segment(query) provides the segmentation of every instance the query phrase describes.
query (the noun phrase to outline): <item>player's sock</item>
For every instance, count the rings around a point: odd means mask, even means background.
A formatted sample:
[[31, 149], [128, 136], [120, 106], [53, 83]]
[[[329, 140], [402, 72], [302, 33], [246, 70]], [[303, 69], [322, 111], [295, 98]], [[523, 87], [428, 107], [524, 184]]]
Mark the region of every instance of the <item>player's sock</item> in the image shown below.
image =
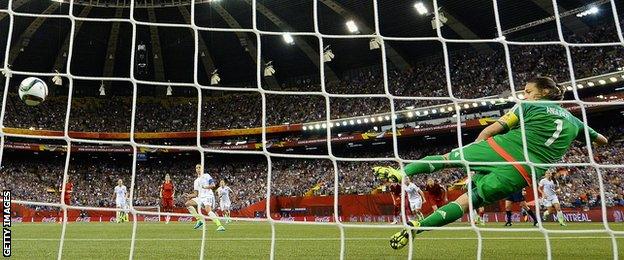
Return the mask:
[[506, 221], [507, 223], [511, 223], [512, 213], [512, 212], [508, 210], [507, 212], [506, 210]]
[[545, 210], [543, 214], [543, 219], [546, 220], [547, 220], [548, 215], [549, 217], [550, 212], [547, 210]]
[[192, 215], [196, 218], [197, 221], [204, 221], [204, 219], [201, 214], [199, 214], [195, 207], [191, 206], [188, 206], [187, 208], [191, 214]]
[[418, 212], [417, 215], [418, 221], [422, 221], [424, 218], [424, 214], [423, 216], [422, 212]]
[[[448, 161], [441, 155], [435, 155], [433, 156], [427, 156], [423, 158], [418, 161], [411, 163], [405, 166], [404, 170], [406, 175], [411, 176], [415, 174], [427, 173], [431, 173], [447, 167], [455, 166], [445, 161]], [[420, 162], [420, 160], [437, 161], [442, 161], [438, 163], [432, 163]]]
[[562, 211], [557, 211], [557, 219], [560, 224], [564, 224], [565, 221], [564, 216]]
[[118, 211], [116, 211], [116, 220], [115, 218], [116, 223], [120, 223], [121, 219], [120, 212]]
[[230, 216], [229, 212], [225, 212], [224, 215], [226, 224], [227, 223], [231, 222], [230, 221]]
[[168, 215], [166, 215], [165, 218], [166, 223], [169, 223], [170, 219], [170, 216]]
[[211, 210], [208, 214], [208, 217], [215, 223], [217, 227], [222, 226], [222, 225], [217, 215], [212, 211]]
[[[464, 212], [461, 206], [456, 202], [451, 202], [443, 206], [427, 217], [420, 222], [420, 227], [440, 227], [452, 223], [463, 216]], [[418, 230], [417, 234], [421, 232], [425, 230]]]
[[527, 214], [532, 218], [533, 222], [537, 222], [537, 219], [534, 213], [530, 208], [528, 211], [527, 209]]

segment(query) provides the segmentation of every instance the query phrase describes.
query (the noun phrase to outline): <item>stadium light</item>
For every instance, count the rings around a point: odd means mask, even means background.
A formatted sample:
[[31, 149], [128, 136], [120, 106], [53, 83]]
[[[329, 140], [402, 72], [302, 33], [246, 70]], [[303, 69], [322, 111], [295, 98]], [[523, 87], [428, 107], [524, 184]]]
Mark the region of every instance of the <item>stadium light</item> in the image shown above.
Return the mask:
[[386, 116], [383, 118], [387, 121], [389, 121], [390, 120], [390, 116]]
[[321, 128], [325, 128], [323, 129], [327, 128], [326, 122], [325, 124], [324, 122], [321, 126], [323, 127]]
[[411, 111], [407, 113], [407, 117], [412, 118], [414, 116], [413, 111], [412, 113]]
[[443, 106], [441, 109], [440, 107], [440, 112], [442, 113], [446, 112], [446, 110]]
[[[61, 79], [60, 75], [55, 75], [52, 79], [52, 80], [54, 84], [59, 86], [62, 85], [62, 77]], [[59, 73], [58, 70], [56, 70], [54, 71], [58, 74]]]
[[218, 85], [221, 79], [219, 76], [218, 72], [217, 74], [217, 69], [216, 69], [212, 72], [211, 81], [211, 85]]
[[332, 60], [335, 56], [330, 48], [330, 45], [328, 45], [324, 48], [323, 57], [324, 62], [328, 62]]
[[378, 116], [377, 119], [377, 121], [381, 122], [383, 120], [382, 116]]
[[359, 34], [359, 30], [358, 27], [353, 20], [350, 20], [346, 22], [346, 24], [347, 28], [350, 33]]
[[266, 77], [271, 76], [276, 72], [272, 63], [274, 61], [270, 61], [266, 63], [265, 66], [263, 75]]
[[318, 130], [319, 129], [321, 128], [321, 125], [317, 123], [318, 124], [315, 124], [314, 128]]
[[590, 81], [591, 82], [589, 82], [586, 84], [590, 87], [592, 87], [596, 85], [594, 83]]
[[283, 39], [286, 43], [290, 45], [294, 45], [294, 39], [290, 33], [283, 34]]
[[482, 101], [481, 104], [482, 106], [486, 106], [487, 104], [487, 102], [486, 101]]
[[364, 118], [364, 121], [363, 119], [364, 123], [368, 123], [369, 121], [369, 119], [368, 118]]
[[599, 8], [597, 6], [593, 6], [588, 9], [582, 12], [576, 14], [577, 17], [582, 17], [590, 15], [594, 15], [598, 13], [599, 12]]
[[581, 84], [577, 84], [577, 88], [581, 89], [585, 87]]
[[566, 89], [570, 91], [574, 89], [573, 88], [572, 86], [567, 86], [567, 88]]
[[343, 121], [342, 124], [343, 126], [347, 126], [348, 122], [347, 124], [347, 121]]
[[355, 121], [354, 120], [350, 120], [349, 123], [350, 125], [354, 125], [355, 123]]
[[448, 108], [447, 106], [447, 109], [450, 113], [453, 109], [453, 106], [449, 106]]
[[602, 79], [600, 81], [599, 79], [599, 84], [604, 85], [606, 84], [606, 81]]
[[369, 49], [371, 50], [378, 49], [380, 48], [382, 44], [380, 39], [376, 38], [372, 38], [369, 42]]
[[496, 105], [496, 101], [494, 100], [490, 100], [490, 103], [494, 105], [495, 103]]
[[416, 115], [419, 116], [421, 115], [421, 112], [420, 111], [416, 111]]
[[426, 110], [424, 110], [423, 113], [424, 116], [428, 115], [429, 112]]
[[420, 15], [424, 15], [428, 14], [428, 10], [425, 5], [422, 2], [418, 2], [414, 4], [414, 7], [416, 10]]
[[431, 112], [432, 114], [436, 114], [437, 112], [437, 110], [436, 109], [432, 109]]
[[465, 104], [463, 105], [464, 109], [468, 109], [470, 106], [467, 104]]
[[357, 119], [356, 122], [358, 124], [362, 124], [362, 120], [361, 119]]
[[615, 77], [610, 77], [609, 81], [610, 80], [612, 82], [617, 82], [617, 78]]

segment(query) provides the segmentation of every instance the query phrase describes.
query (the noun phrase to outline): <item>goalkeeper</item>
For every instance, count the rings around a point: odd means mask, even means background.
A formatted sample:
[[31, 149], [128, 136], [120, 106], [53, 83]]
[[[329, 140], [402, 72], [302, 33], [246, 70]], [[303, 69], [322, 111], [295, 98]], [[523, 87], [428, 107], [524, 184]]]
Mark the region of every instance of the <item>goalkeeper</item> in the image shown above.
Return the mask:
[[[463, 147], [464, 159], [469, 162], [469, 171], [474, 172], [471, 199], [466, 192], [455, 200], [443, 206], [421, 221], [409, 221], [408, 225], [416, 227], [439, 227], [452, 223], [463, 216], [468, 210], [470, 198], [474, 208], [490, 204], [505, 198], [531, 184], [531, 169], [526, 163], [520, 124], [520, 109], [523, 114], [528, 160], [533, 163], [550, 164], [560, 160], [577, 137], [585, 141], [584, 129], [587, 128], [592, 142], [596, 144], [605, 144], [609, 141], [556, 103], [523, 103], [515, 106], [495, 123], [485, 128], [474, 142]], [[444, 168], [463, 167], [462, 164], [449, 162], [449, 160], [460, 160], [459, 147], [444, 155], [427, 156], [418, 161], [404, 166], [405, 173], [388, 167], [374, 167], [374, 173], [379, 179], [400, 182], [404, 175], [409, 176], [434, 172]], [[531, 101], [546, 100], [563, 100], [565, 89], [547, 77], [536, 77], [527, 82], [524, 91], [525, 99]], [[408, 229], [392, 235], [390, 242], [392, 248], [400, 249], [408, 243]], [[548, 168], [543, 166], [535, 166], [533, 174], [539, 179]], [[525, 162], [520, 164], [480, 165], [479, 162]], [[419, 230], [415, 233], [420, 233], [425, 230]]]

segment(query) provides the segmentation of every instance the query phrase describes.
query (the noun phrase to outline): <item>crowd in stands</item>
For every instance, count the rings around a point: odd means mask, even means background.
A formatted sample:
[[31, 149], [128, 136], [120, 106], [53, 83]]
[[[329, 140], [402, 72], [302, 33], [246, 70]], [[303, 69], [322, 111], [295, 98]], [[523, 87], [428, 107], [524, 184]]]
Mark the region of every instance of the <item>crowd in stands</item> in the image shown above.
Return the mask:
[[[504, 51], [500, 45], [486, 45], [491, 51], [475, 51], [470, 48], [458, 48], [451, 45], [449, 49], [449, 66], [453, 96], [459, 98], [478, 98], [494, 95], [508, 96], [510, 88]], [[225, 92], [202, 98], [201, 130], [208, 130], [258, 127], [262, 125], [262, 98], [258, 92]], [[96, 97], [73, 97], [68, 129], [76, 131], [125, 132], [130, 131], [132, 100], [127, 96], [100, 96]], [[197, 98], [165, 96], [160, 98], [152, 97], [140, 97], [137, 103], [135, 126], [135, 132], [195, 131], [197, 122]], [[570, 79], [565, 49], [562, 45], [511, 45], [509, 49], [515, 88], [520, 89], [528, 78], [538, 75], [550, 75], [560, 82]], [[410, 69], [403, 71], [394, 68], [389, 71], [389, 93], [401, 96], [436, 97], [449, 97], [443, 56], [435, 55], [427, 59], [420, 59], [412, 64]], [[53, 97], [37, 107], [26, 107], [14, 94], [9, 95], [4, 125], [10, 127], [63, 130], [67, 104], [67, 97]], [[318, 95], [282, 95], [266, 94], [266, 124], [270, 125], [316, 121], [325, 119], [326, 114], [325, 98]], [[571, 47], [571, 55], [575, 77], [582, 78], [616, 71], [624, 66], [624, 46], [607, 47]], [[327, 92], [341, 94], [385, 94], [382, 72], [377, 68], [370, 68], [351, 73], [345, 73], [340, 80], [326, 83]], [[390, 101], [386, 98], [353, 98], [331, 97], [330, 102], [331, 118], [340, 118], [390, 112]], [[583, 34], [569, 35], [568, 39], [574, 42], [610, 42], [617, 41], [612, 24], [598, 26]], [[394, 99], [395, 109], [400, 110], [409, 107], [421, 107], [449, 102], [445, 100], [402, 100]], [[299, 90], [296, 85], [288, 87], [298, 91], [320, 91], [320, 86], [312, 87], [307, 82]], [[538, 41], [550, 37], [545, 35], [529, 40]]]

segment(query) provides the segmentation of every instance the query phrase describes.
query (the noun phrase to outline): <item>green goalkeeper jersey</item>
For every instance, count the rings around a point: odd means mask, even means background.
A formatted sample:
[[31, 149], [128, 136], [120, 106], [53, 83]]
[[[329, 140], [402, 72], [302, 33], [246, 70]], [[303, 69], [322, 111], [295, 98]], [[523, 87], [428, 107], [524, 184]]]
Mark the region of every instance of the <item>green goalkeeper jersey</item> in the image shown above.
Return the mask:
[[[587, 126], [580, 120], [556, 103], [523, 103], [513, 107], [509, 112], [499, 119], [498, 123], [502, 124], [507, 131], [506, 133], [494, 136], [494, 140], [508, 152], [518, 161], [526, 161], [523, 150], [521, 127], [519, 123], [520, 117], [520, 108], [522, 110], [528, 156], [529, 161], [535, 163], [555, 163], [560, 160], [564, 156], [571, 144], [577, 137], [581, 140], [585, 140], [584, 129], [587, 127], [591, 141], [595, 140], [598, 134], [591, 127]], [[539, 170], [546, 171], [548, 167], [537, 167]]]

